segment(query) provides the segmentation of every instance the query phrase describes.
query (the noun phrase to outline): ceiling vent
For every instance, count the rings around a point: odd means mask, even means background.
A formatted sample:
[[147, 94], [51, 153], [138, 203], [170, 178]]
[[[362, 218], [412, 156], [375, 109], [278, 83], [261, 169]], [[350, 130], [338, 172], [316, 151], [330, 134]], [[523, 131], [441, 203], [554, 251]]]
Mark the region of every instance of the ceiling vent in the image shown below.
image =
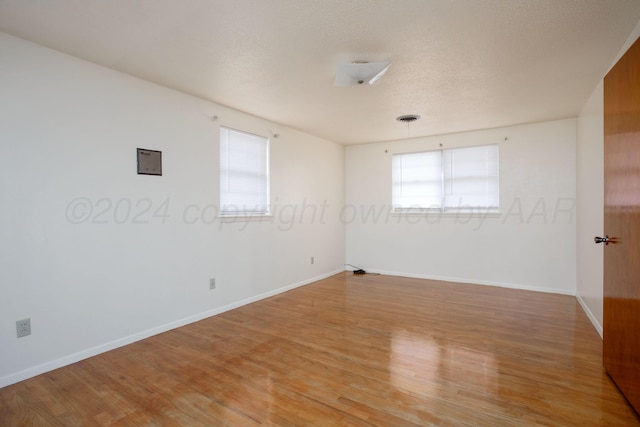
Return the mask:
[[411, 123], [421, 118], [419, 117], [421, 116], [413, 114], [409, 114], [407, 115], [402, 115], [397, 117], [396, 120], [405, 123]]

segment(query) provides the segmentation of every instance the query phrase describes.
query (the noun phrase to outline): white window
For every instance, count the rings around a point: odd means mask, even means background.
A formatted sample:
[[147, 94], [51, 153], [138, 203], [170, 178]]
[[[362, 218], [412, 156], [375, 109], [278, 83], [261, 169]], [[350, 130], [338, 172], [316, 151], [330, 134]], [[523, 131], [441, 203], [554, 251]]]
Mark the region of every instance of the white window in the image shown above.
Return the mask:
[[251, 134], [228, 128], [220, 127], [220, 216], [238, 216], [269, 215], [269, 140], [261, 136]]
[[498, 144], [465, 148], [447, 149], [423, 152], [396, 154], [392, 156], [392, 177], [393, 181], [392, 204], [394, 212], [453, 211], [467, 211], [474, 212], [499, 211], [499, 155]]

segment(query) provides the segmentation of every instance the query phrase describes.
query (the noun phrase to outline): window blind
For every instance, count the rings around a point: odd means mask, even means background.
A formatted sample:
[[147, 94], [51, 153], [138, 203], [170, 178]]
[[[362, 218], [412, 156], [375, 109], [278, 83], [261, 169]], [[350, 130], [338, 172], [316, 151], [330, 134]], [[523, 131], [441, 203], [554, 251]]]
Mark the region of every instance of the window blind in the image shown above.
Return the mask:
[[421, 211], [436, 210], [445, 211], [484, 210], [499, 210], [499, 155], [498, 144], [465, 148], [447, 149], [415, 153], [394, 154], [392, 158], [392, 204], [395, 211]]
[[393, 207], [405, 209], [426, 209], [440, 208], [443, 196], [441, 158], [441, 151], [432, 151], [428, 152], [401, 154], [393, 155], [392, 160], [393, 188]]
[[269, 200], [268, 139], [263, 137], [228, 128], [220, 127], [220, 215], [230, 216], [267, 215], [269, 211]]

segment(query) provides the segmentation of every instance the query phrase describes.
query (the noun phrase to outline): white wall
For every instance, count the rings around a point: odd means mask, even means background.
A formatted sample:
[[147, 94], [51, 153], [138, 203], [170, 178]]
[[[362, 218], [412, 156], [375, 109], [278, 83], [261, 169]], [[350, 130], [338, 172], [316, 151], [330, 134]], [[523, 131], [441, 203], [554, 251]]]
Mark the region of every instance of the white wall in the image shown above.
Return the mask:
[[[556, 121], [401, 141], [346, 147], [346, 205], [342, 215], [347, 225], [347, 262], [368, 270], [394, 274], [574, 294], [576, 285], [575, 270], [576, 257], [575, 238], [575, 159], [576, 119]], [[500, 168], [501, 214], [491, 216], [445, 215], [423, 216], [395, 216], [390, 214], [391, 192], [391, 154], [436, 149], [442, 144], [446, 148], [494, 143], [500, 144]]]
[[[344, 200], [344, 147], [207, 102], [0, 33], [0, 292], [0, 387], [145, 337], [343, 270], [344, 257], [344, 226], [338, 217]], [[271, 221], [222, 223], [214, 217], [218, 198], [218, 125], [226, 125], [262, 135], [277, 132], [281, 136], [271, 141], [271, 185], [274, 216]], [[136, 175], [136, 147], [163, 150], [163, 177]], [[31, 317], [32, 336], [16, 339], [15, 320]], [[208, 284], [211, 276], [217, 279], [217, 289], [210, 291]]]
[[[593, 236], [604, 234], [603, 223], [604, 178], [603, 173], [604, 136], [603, 132], [604, 120], [604, 83], [600, 81], [583, 107], [578, 118], [577, 149], [577, 256], [577, 298], [599, 333], [602, 337], [603, 311], [603, 245], [594, 245]], [[611, 65], [612, 68], [618, 60], [640, 36], [640, 23], [639, 21]]]
[[594, 244], [593, 237], [603, 235], [603, 201], [604, 194], [603, 171], [603, 82], [600, 82], [583, 108], [578, 118], [577, 143], [577, 265], [577, 297], [598, 332], [602, 335], [603, 305], [603, 246]]

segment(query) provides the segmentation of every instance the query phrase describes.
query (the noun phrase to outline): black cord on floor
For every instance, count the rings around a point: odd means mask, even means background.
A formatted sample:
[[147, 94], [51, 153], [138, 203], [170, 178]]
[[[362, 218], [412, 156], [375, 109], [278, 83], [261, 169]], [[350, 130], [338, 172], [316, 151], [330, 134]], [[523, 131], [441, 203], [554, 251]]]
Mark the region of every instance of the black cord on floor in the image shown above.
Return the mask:
[[354, 275], [381, 275], [378, 273], [368, 273], [363, 269], [359, 267], [355, 266], [351, 264], [345, 264], [343, 265], [351, 267], [355, 270], [352, 271]]

